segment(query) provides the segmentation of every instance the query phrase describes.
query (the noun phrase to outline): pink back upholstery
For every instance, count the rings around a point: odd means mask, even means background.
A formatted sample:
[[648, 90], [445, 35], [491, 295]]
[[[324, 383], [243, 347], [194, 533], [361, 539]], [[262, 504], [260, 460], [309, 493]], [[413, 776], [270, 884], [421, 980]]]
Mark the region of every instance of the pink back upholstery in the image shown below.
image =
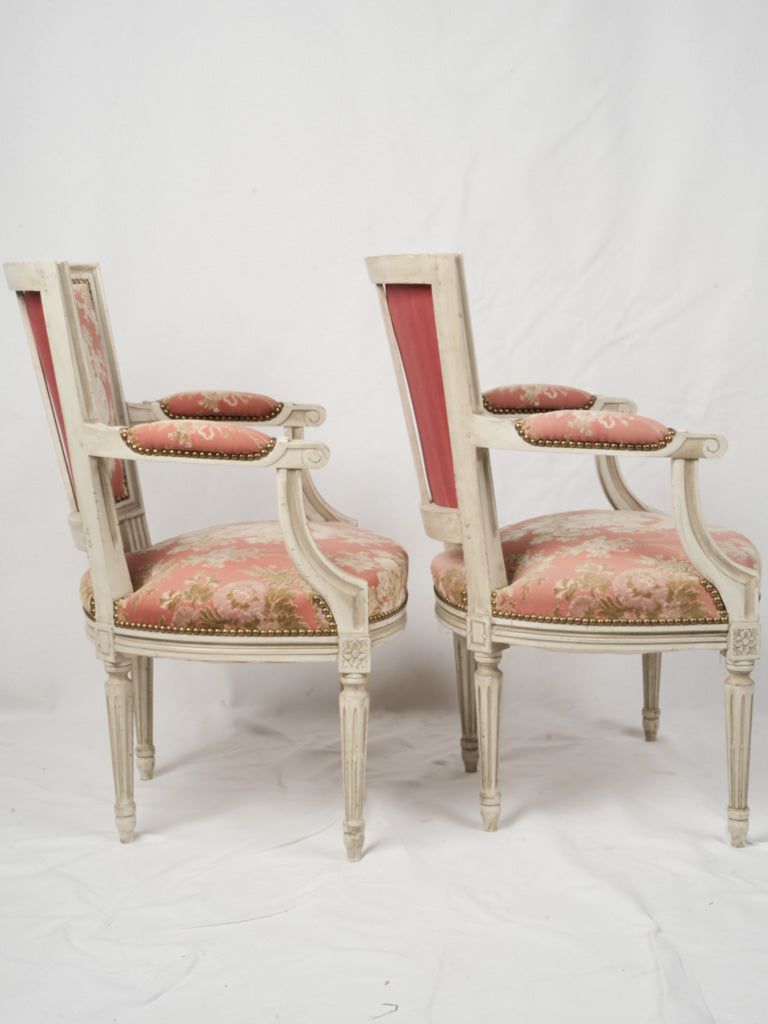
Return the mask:
[[40, 292], [26, 291], [24, 297], [27, 314], [42, 372], [45, 382], [67, 468], [70, 484], [74, 489], [69, 452], [59, 392], [55, 375], [47, 330]]
[[[83, 346], [85, 369], [88, 379], [95, 414], [100, 422], [114, 426], [118, 425], [115, 400], [115, 390], [100, 328], [90, 281], [86, 278], [74, 278], [72, 284]], [[128, 498], [128, 485], [124, 462], [110, 459], [110, 476], [113, 495], [117, 502]]]
[[409, 389], [427, 477], [432, 499], [438, 506], [457, 508], [458, 504], [440, 360], [431, 285], [392, 284], [386, 287], [387, 303]]

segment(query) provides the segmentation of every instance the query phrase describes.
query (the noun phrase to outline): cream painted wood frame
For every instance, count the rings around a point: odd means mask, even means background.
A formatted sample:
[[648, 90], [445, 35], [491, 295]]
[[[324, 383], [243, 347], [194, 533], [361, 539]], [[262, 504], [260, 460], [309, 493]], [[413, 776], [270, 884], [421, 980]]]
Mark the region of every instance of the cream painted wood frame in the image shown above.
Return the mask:
[[[544, 461], [552, 449], [530, 446], [517, 434], [512, 417], [492, 415], [483, 408], [476, 366], [462, 260], [455, 254], [379, 256], [366, 260], [371, 281], [377, 286], [419, 479], [423, 522], [427, 535], [449, 546], [462, 546], [467, 577], [467, 611], [461, 611], [436, 596], [436, 617], [453, 632], [462, 727], [462, 751], [467, 771], [481, 767], [481, 812], [485, 829], [495, 830], [500, 815], [499, 764], [500, 657], [505, 647], [519, 645], [574, 652], [634, 652], [642, 654], [644, 694], [643, 722], [646, 740], [655, 740], [659, 721], [659, 684], [662, 652], [706, 648], [726, 654], [726, 738], [729, 794], [728, 825], [733, 846], [745, 845], [749, 818], [747, 799], [753, 693], [752, 667], [759, 655], [758, 573], [734, 562], [716, 547], [704, 523], [697, 480], [699, 459], [718, 458], [726, 452], [726, 440], [716, 435], [678, 432], [670, 444], [657, 451], [622, 451], [622, 457], [670, 460], [673, 519], [685, 553], [696, 570], [719, 591], [727, 611], [728, 623], [693, 625], [621, 626], [580, 625], [503, 619], [492, 615], [491, 591], [508, 584], [502, 554], [489, 453], [491, 449], [505, 449]], [[423, 284], [431, 288], [459, 509], [439, 507], [431, 498], [406, 380], [386, 296], [388, 285]], [[582, 448], [554, 448], [580, 459], [592, 454], [605, 495], [613, 509], [649, 511], [626, 484], [615, 456]], [[599, 397], [592, 408], [634, 412], [636, 406], [627, 400]]]
[[[133, 591], [125, 555], [150, 544], [136, 464], [144, 459], [179, 462], [178, 457], [137, 454], [124, 443], [118, 426], [98, 422], [84, 367], [84, 353], [72, 285], [73, 279], [89, 281], [113, 388], [118, 423], [125, 425], [166, 418], [157, 402], [126, 404], [122, 394], [98, 265], [47, 261], [4, 265], [9, 288], [16, 291], [58, 455], [70, 507], [70, 522], [76, 543], [87, 553], [95, 597], [95, 620], [86, 619], [86, 629], [107, 672], [106, 691], [116, 799], [115, 816], [121, 841], [132, 841], [136, 820], [133, 785], [134, 731], [141, 779], [151, 779], [154, 770], [152, 658], [226, 662], [268, 662], [337, 661], [339, 671], [341, 738], [345, 812], [343, 835], [349, 860], [360, 859], [364, 838], [363, 802], [368, 712], [367, 680], [370, 670], [371, 647], [399, 634], [405, 626], [404, 608], [379, 621], [369, 622], [367, 582], [339, 569], [322, 554], [309, 531], [309, 520], [356, 524], [330, 507], [316, 490], [308, 471], [323, 468], [330, 455], [324, 443], [304, 439], [303, 428], [324, 422], [322, 406], [284, 404], [280, 414], [259, 428], [282, 426], [286, 433], [259, 462], [217, 462], [235, 472], [275, 472], [280, 523], [287, 549], [299, 573], [325, 601], [337, 623], [337, 636], [250, 636], [177, 634], [131, 630], [114, 625], [113, 602]], [[40, 294], [67, 438], [67, 459], [29, 320], [25, 292]], [[122, 460], [127, 476], [129, 498], [115, 503], [104, 461], [109, 458]], [[212, 461], [187, 459], [189, 465]]]

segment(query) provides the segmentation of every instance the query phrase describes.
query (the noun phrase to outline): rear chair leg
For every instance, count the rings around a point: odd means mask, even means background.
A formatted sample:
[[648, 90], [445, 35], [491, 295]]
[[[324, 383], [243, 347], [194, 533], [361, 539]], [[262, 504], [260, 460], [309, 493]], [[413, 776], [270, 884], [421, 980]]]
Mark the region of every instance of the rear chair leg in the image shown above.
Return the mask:
[[155, 748], [153, 744], [153, 662], [151, 658], [139, 657], [134, 659], [132, 672], [134, 687], [135, 727], [136, 737], [136, 754], [141, 780], [148, 780], [153, 777], [155, 762]]
[[474, 657], [472, 652], [467, 649], [466, 638], [454, 633], [454, 647], [462, 737], [461, 738], [461, 753], [466, 773], [476, 772], [479, 754], [478, 748], [476, 702], [473, 682], [474, 668]]
[[121, 659], [104, 663], [108, 676], [105, 686], [116, 801], [115, 806], [116, 823], [120, 839], [124, 844], [133, 840], [136, 822], [135, 805], [133, 797], [133, 715], [133, 684], [129, 674], [132, 664], [129, 660]]
[[659, 726], [660, 716], [659, 696], [660, 692], [661, 653], [642, 654], [644, 702], [642, 715], [645, 741], [656, 741]]

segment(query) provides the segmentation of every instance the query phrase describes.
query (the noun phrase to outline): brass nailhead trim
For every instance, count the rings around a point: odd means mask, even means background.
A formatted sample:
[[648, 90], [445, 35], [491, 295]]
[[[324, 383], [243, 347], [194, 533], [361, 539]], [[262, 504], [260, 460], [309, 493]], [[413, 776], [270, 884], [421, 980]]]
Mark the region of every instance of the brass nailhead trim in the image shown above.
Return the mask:
[[193, 419], [198, 420], [221, 421], [264, 422], [274, 419], [284, 408], [284, 403], [279, 402], [272, 412], [260, 416], [238, 415], [229, 415], [218, 413], [195, 413], [181, 414], [171, 412], [166, 402], [161, 400], [158, 404], [168, 418], [174, 420]]
[[165, 449], [146, 448], [131, 441], [128, 436], [131, 428], [120, 428], [120, 434], [125, 444], [133, 451], [139, 454], [154, 456], [165, 456], [187, 458], [202, 458], [224, 460], [253, 461], [261, 459], [271, 452], [276, 444], [276, 438], [270, 438], [267, 444], [261, 451], [252, 453], [233, 453], [209, 452], [186, 449]]
[[[710, 594], [720, 614], [716, 617], [683, 618], [667, 619], [626, 619], [574, 618], [558, 616], [543, 616], [532, 614], [501, 612], [496, 608], [497, 591], [491, 592], [491, 617], [514, 620], [551, 623], [567, 625], [596, 625], [612, 627], [639, 626], [716, 624], [725, 623], [729, 621], [721, 596], [715, 587], [708, 581], [700, 578], [699, 582]], [[442, 595], [435, 586], [435, 594], [442, 602], [464, 613], [468, 611], [466, 588], [462, 593], [461, 603], [455, 602]]]
[[[113, 619], [115, 626], [132, 630], [173, 634], [194, 635], [277, 637], [296, 637], [300, 636], [315, 637], [338, 636], [338, 628], [326, 603], [320, 595], [313, 595], [312, 599], [329, 623], [328, 628], [315, 630], [305, 629], [279, 630], [229, 629], [159, 626], [131, 623], [119, 618], [118, 601], [113, 602]], [[406, 606], [407, 600], [389, 613], [383, 613], [368, 617], [370, 623], [384, 620], [400, 612]], [[85, 613], [91, 620], [95, 622], [95, 601], [92, 595]]]
[[517, 420], [514, 425], [521, 438], [526, 442], [535, 446], [630, 451], [640, 450], [645, 451], [654, 451], [662, 449], [669, 445], [674, 438], [676, 433], [674, 429], [668, 428], [664, 438], [658, 442], [645, 444], [624, 442], [605, 442], [579, 441], [563, 439], [538, 439], [527, 433], [524, 420]]
[[[554, 411], [565, 411], [559, 408], [525, 407], [498, 407], [491, 404], [485, 396], [483, 396], [483, 404], [486, 411], [498, 415], [525, 414], [541, 414]], [[594, 405], [597, 399], [597, 395], [592, 395], [584, 405], [569, 407], [567, 411], [576, 410], [588, 410]]]

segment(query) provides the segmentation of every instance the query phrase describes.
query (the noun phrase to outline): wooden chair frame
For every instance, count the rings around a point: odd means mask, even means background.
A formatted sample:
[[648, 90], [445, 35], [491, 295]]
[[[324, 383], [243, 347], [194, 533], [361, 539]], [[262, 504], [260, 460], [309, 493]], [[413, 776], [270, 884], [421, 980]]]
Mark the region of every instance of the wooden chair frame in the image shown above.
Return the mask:
[[[714, 543], [703, 518], [698, 487], [698, 460], [722, 457], [727, 447], [718, 435], [680, 432], [661, 450], [621, 452], [628, 458], [668, 459], [670, 463], [673, 518], [683, 549], [695, 569], [720, 592], [729, 619], [726, 623], [643, 626], [578, 624], [513, 620], [493, 617], [491, 593], [506, 584], [490, 461], [490, 449], [505, 449], [544, 459], [552, 448], [530, 446], [517, 433], [512, 417], [493, 416], [484, 409], [478, 380], [462, 260], [457, 254], [376, 256], [366, 260], [370, 279], [377, 286], [419, 480], [422, 516], [426, 534], [449, 547], [462, 546], [467, 579], [467, 607], [462, 611], [436, 596], [436, 617], [454, 633], [464, 763], [469, 772], [480, 762], [482, 819], [486, 830], [495, 830], [499, 817], [499, 717], [502, 677], [498, 665], [504, 648], [518, 645], [573, 652], [642, 653], [644, 696], [643, 722], [646, 739], [655, 740], [658, 728], [661, 656], [664, 651], [712, 649], [726, 654], [726, 733], [729, 794], [728, 821], [732, 845], [745, 845], [749, 814], [747, 799], [753, 693], [752, 667], [759, 655], [758, 573], [729, 559]], [[394, 285], [428, 285], [431, 289], [458, 502], [457, 509], [438, 505], [432, 498], [398, 343], [387, 300], [387, 288]], [[649, 511], [626, 485], [615, 454], [574, 446], [553, 449], [579, 458], [594, 454], [600, 483], [613, 509]], [[594, 409], [635, 410], [628, 400], [598, 397]]]
[[[125, 554], [151, 545], [136, 467], [139, 461], [179, 461], [171, 456], [138, 454], [125, 444], [118, 425], [99, 422], [84, 365], [84, 348], [75, 307], [73, 280], [88, 280], [113, 388], [118, 424], [131, 425], [165, 417], [157, 402], [126, 404], [122, 392], [98, 265], [48, 261], [5, 265], [8, 286], [17, 294], [70, 505], [70, 523], [76, 543], [88, 554], [96, 613], [85, 625], [107, 673], [106, 692], [116, 800], [115, 815], [121, 841], [133, 839], [136, 820], [133, 785], [134, 735], [141, 778], [150, 779], [154, 771], [152, 658], [229, 662], [337, 662], [341, 686], [340, 711], [345, 814], [343, 832], [348, 858], [356, 861], [361, 855], [364, 836], [363, 799], [369, 698], [366, 690], [372, 647], [398, 634], [406, 624], [404, 608], [380, 621], [368, 622], [368, 584], [327, 560], [310, 533], [309, 521], [317, 520], [355, 525], [355, 521], [331, 508], [315, 488], [308, 471], [324, 467], [330, 455], [326, 444], [304, 439], [304, 428], [324, 422], [322, 406], [286, 404], [267, 427], [282, 426], [286, 432], [263, 459], [251, 462], [221, 460], [243, 472], [274, 470], [279, 518], [287, 550], [301, 576], [323, 598], [337, 624], [336, 636], [275, 636], [200, 635], [129, 630], [114, 624], [113, 602], [133, 591]], [[61, 409], [60, 423], [37, 348], [27, 306], [29, 292], [40, 294]], [[105, 459], [123, 460], [129, 490], [127, 500], [114, 501], [106, 468]]]

